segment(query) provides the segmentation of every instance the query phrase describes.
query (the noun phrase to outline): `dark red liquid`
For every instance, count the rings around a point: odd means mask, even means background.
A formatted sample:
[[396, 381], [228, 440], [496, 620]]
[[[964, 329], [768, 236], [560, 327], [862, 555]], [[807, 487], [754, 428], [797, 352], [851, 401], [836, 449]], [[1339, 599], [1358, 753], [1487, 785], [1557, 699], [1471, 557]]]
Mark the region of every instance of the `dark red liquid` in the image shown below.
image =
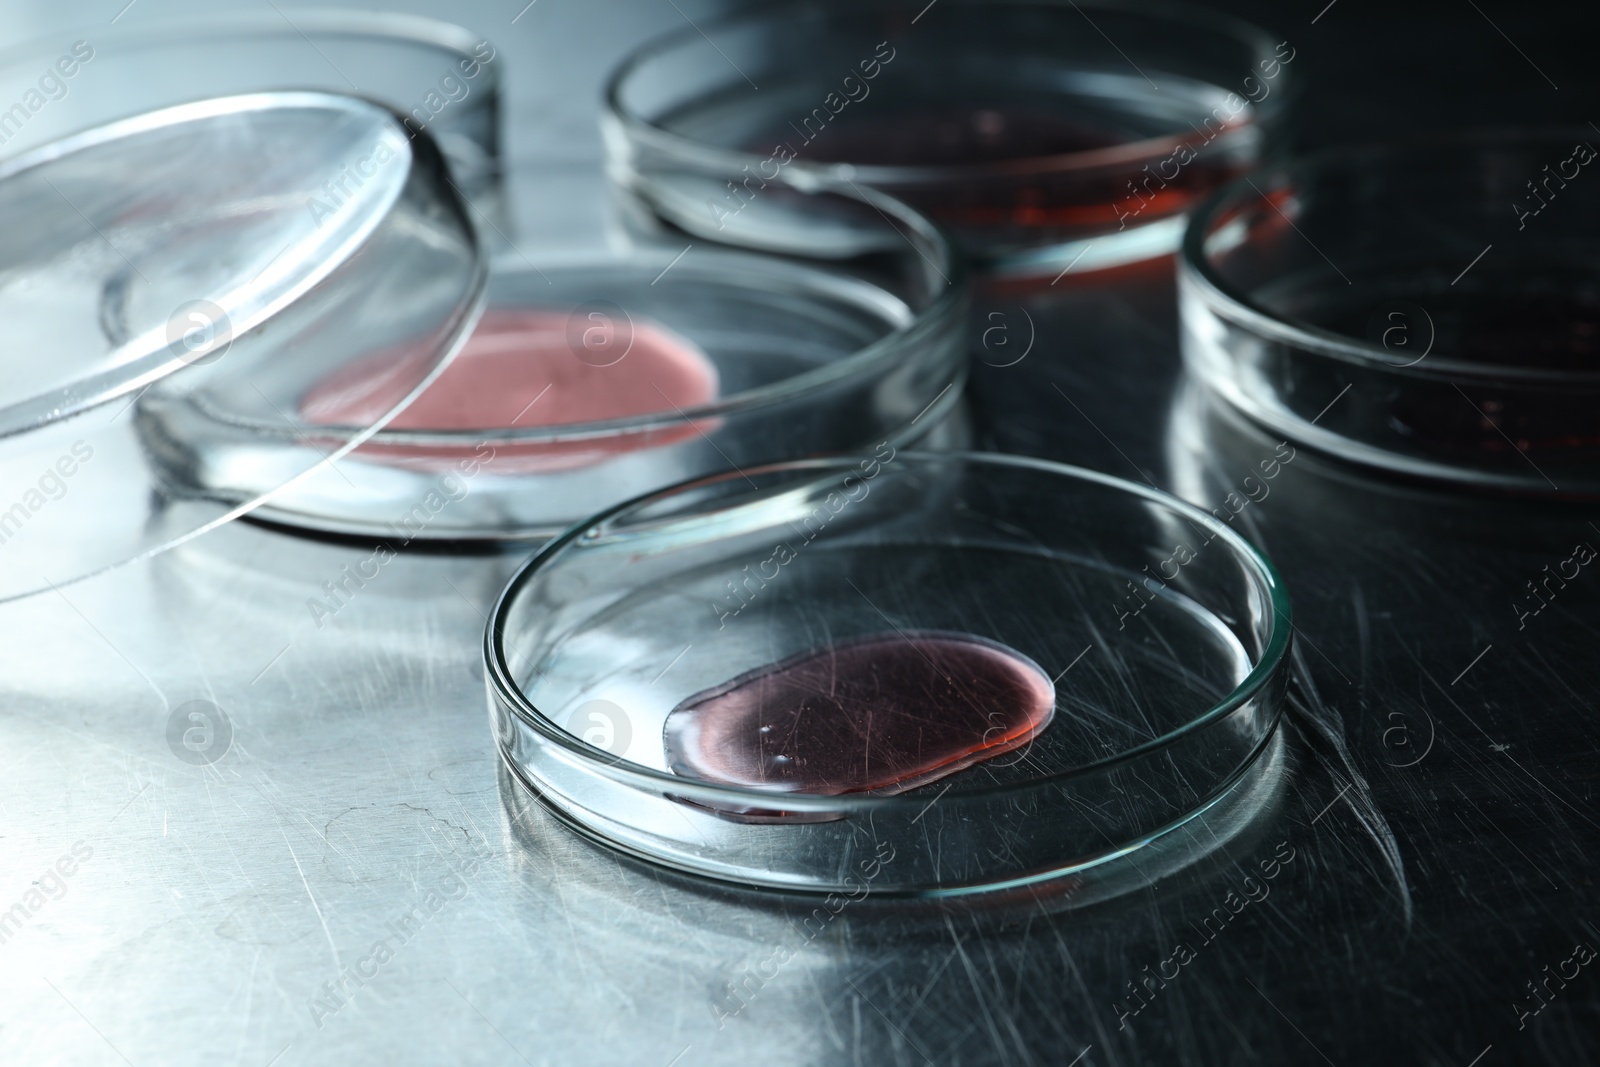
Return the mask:
[[[1407, 279], [1360, 280], [1356, 287], [1328, 286], [1332, 298], [1286, 297], [1285, 311], [1322, 327], [1385, 347], [1392, 358], [1425, 367], [1432, 361], [1449, 360], [1531, 370], [1600, 372], [1600, 288], [1586, 270], [1569, 274], [1532, 267], [1525, 270], [1497, 270], [1485, 263], [1455, 286], [1407, 284]], [[1463, 379], [1460, 391], [1408, 390], [1399, 378], [1392, 386], [1390, 428], [1416, 445], [1441, 456], [1538, 454], [1600, 448], [1600, 412], [1595, 391], [1547, 384], [1533, 388]], [[1352, 417], [1336, 408], [1329, 416]]]
[[1385, 347], [1397, 360], [1450, 359], [1528, 369], [1600, 371], [1600, 286], [1591, 273], [1553, 274], [1533, 268], [1510, 277], [1484, 266], [1477, 268], [1484, 276], [1482, 284], [1470, 276], [1453, 287], [1429, 287], [1384, 279], [1369, 282], [1361, 278], [1351, 291], [1304, 298], [1290, 296], [1282, 300], [1285, 311], [1335, 332], [1366, 339]]
[[[1458, 302], [1434, 299], [1430, 308], [1440, 332], [1431, 355], [1521, 368], [1592, 372], [1600, 369], [1600, 303], [1591, 284], [1565, 292], [1476, 293]], [[1534, 455], [1600, 448], [1600, 398], [1594, 391], [1546, 386], [1531, 391], [1470, 382], [1461, 386], [1466, 399], [1445, 395], [1443, 403], [1403, 402], [1397, 406], [1395, 427], [1408, 437], [1440, 451], [1513, 456], [1518, 452]]]
[[[897, 793], [925, 785], [1029, 743], [1048, 725], [1054, 710], [1055, 686], [1036, 664], [1000, 644], [965, 635], [929, 632], [877, 634], [813, 650], [743, 675], [682, 702], [667, 717], [663, 731], [667, 764], [676, 775], [772, 792], [835, 795], [858, 792]], [[752, 819], [785, 817], [779, 811], [725, 813]]]
[[947, 166], [1000, 162], [1080, 152], [1114, 146], [1127, 140], [1104, 128], [1039, 110], [968, 107], [886, 110], [861, 117], [843, 113], [806, 147], [806, 158], [818, 162], [842, 162], [879, 166]]
[[[1216, 122], [1164, 138], [1020, 105], [895, 108], [883, 107], [846, 110], [822, 129], [774, 130], [774, 138], [791, 146], [800, 160], [885, 167], [1019, 165], [935, 182], [879, 181], [878, 185], [970, 240], [1034, 242], [1094, 235], [1149, 223], [1183, 211], [1197, 198], [1243, 171], [1246, 162], [1212, 142], [1249, 122], [1247, 110], [1226, 126]], [[1180, 165], [1173, 158], [1184, 144], [1199, 155]], [[773, 147], [768, 138], [746, 146], [764, 153]]]

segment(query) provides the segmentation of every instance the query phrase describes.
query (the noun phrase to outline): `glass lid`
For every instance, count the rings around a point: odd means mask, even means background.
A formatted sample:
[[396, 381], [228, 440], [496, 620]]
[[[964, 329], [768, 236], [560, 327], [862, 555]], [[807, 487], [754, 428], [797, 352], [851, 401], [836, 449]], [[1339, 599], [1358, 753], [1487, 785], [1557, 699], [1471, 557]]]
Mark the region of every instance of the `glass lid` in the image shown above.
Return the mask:
[[[0, 544], [0, 600], [36, 592], [153, 552], [249, 510], [286, 485], [336, 460], [399, 411], [440, 371], [476, 318], [486, 271], [478, 243], [431, 140], [413, 136], [393, 113], [365, 101], [322, 93], [272, 93], [219, 99], [158, 111], [76, 135], [0, 163], [0, 215], [10, 220], [0, 254]], [[385, 368], [385, 402], [336, 441], [325, 441], [301, 414], [305, 396], [352, 364]]]

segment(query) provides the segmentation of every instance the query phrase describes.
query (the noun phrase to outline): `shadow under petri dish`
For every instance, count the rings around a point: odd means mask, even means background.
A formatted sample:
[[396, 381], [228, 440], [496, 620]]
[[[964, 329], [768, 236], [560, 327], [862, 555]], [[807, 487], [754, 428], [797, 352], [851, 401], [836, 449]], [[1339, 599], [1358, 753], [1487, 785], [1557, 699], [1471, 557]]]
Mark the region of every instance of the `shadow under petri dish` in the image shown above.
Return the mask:
[[[405, 443], [404, 433], [477, 432], [563, 426], [669, 413], [707, 403], [718, 396], [719, 378], [715, 365], [696, 345], [660, 326], [645, 322], [607, 322], [592, 327], [554, 310], [494, 309], [487, 311], [458, 355], [426, 392], [390, 422], [380, 437], [357, 448], [357, 456], [424, 469], [446, 469], [475, 452], [475, 443]], [[664, 446], [698, 435], [704, 427], [688, 419], [669, 426], [562, 441], [524, 441], [497, 445], [494, 460], [496, 473], [543, 473], [579, 468], [620, 453]], [[309, 423], [324, 425], [356, 425], [387, 409], [408, 391], [416, 378], [389, 357], [362, 362], [319, 383], [302, 398], [302, 413]], [[607, 331], [603, 341], [590, 346], [586, 329]]]
[[[673, 773], [712, 782], [781, 793], [824, 795], [869, 792], [888, 795], [922, 787], [1032, 742], [1052, 721], [1056, 687], [1034, 661], [999, 643], [966, 634], [916, 631], [868, 635], [813, 649], [754, 670], [681, 701], [666, 717], [663, 732], [666, 760]], [[807, 821], [806, 814], [751, 808], [717, 808], [717, 814], [747, 822]]]

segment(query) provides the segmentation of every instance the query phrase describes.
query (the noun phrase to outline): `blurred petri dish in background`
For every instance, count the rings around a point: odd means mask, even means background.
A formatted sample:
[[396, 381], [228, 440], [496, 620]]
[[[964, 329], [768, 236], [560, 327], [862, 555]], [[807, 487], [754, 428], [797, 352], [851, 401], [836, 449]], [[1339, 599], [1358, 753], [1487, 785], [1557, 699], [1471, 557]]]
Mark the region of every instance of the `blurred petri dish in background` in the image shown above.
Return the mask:
[[1409, 144], [1345, 149], [1277, 167], [1222, 191], [1197, 211], [1185, 241], [1179, 270], [1184, 353], [1192, 372], [1255, 421], [1291, 440], [1366, 466], [1424, 478], [1534, 494], [1591, 496], [1600, 490], [1600, 189], [1580, 179], [1600, 143], [1591, 130], [1566, 133], [1480, 133]]
[[129, 19], [125, 24], [67, 31], [0, 51], [0, 109], [0, 146], [0, 159], [114, 121], [198, 100], [268, 91], [314, 90], [360, 96], [386, 105], [403, 117], [409, 137], [425, 131], [442, 150], [460, 192], [498, 224], [499, 122], [502, 58], [491, 43], [462, 27], [413, 15], [330, 9], [274, 8], [270, 11], [212, 13], [175, 20]]
[[[316, 93], [280, 93], [218, 99], [164, 110], [95, 129], [0, 163], [0, 210], [11, 220], [0, 263], [0, 474], [0, 599], [49, 588], [166, 547], [242, 513], [359, 442], [424, 388], [462, 341], [480, 309], [486, 263], [437, 150], [427, 138], [412, 139], [392, 112], [355, 98]], [[399, 351], [389, 402], [335, 447], [314, 444], [290, 413], [306, 386], [350, 363]]]
[[778, 247], [827, 238], [804, 229], [802, 192], [818, 181], [853, 182], [900, 198], [952, 232], [984, 275], [1030, 276], [1119, 265], [1171, 254], [1181, 237], [1184, 213], [1195, 199], [1255, 165], [1282, 122], [1293, 85], [1294, 49], [1249, 25], [1212, 12], [1170, 4], [947, 0], [936, 5], [873, 0], [853, 5], [785, 5], [684, 29], [642, 46], [611, 78], [603, 121], [613, 177], [673, 223], [695, 234], [741, 233], [747, 243]]
[[584, 834], [641, 858], [712, 878], [772, 888], [843, 892], [869, 881], [874, 892], [935, 895], [1024, 884], [1088, 869], [1160, 838], [1228, 794], [1272, 738], [1283, 703], [1290, 630], [1288, 601], [1269, 563], [1222, 523], [1160, 492], [1071, 467], [999, 455], [915, 453], [882, 445], [867, 455], [773, 465], [686, 483], [615, 508], [548, 543], [512, 581], [492, 615], [485, 639], [492, 716], [506, 765], [553, 811]]
[[[635, 235], [618, 248], [527, 259], [519, 252], [500, 257], [491, 272], [487, 311], [457, 360], [410, 409], [330, 469], [276, 496], [258, 518], [337, 533], [386, 536], [392, 541], [548, 537], [620, 501], [685, 479], [812, 455], [923, 441], [959, 403], [965, 378], [964, 325], [968, 288], [947, 244], [929, 222], [881, 197], [873, 208], [848, 190], [814, 195], [819, 217], [865, 212], [877, 226], [855, 219], [876, 250], [856, 257], [816, 260]], [[299, 417], [318, 426], [311, 436], [331, 447], [390, 401], [389, 375], [404, 362], [386, 353], [321, 380], [296, 400]]]

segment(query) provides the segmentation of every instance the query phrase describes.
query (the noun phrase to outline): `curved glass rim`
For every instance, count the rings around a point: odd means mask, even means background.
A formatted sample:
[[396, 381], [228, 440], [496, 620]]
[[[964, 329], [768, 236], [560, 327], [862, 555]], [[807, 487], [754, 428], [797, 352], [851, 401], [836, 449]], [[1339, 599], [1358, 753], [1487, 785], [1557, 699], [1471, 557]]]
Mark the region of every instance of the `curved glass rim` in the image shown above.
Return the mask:
[[[381, 430], [372, 440], [372, 444], [452, 447], [484, 441], [511, 444], [535, 444], [595, 440], [677, 426], [686, 421], [707, 420], [787, 401], [834, 382], [846, 380], [896, 360], [925, 343], [962, 317], [969, 284], [965, 260], [955, 255], [950, 241], [936, 225], [897, 199], [877, 191], [831, 186], [811, 191], [843, 195], [893, 215], [927, 243], [935, 258], [928, 263], [947, 280], [945, 288], [921, 312], [910, 308], [911, 319], [845, 357], [779, 381], [734, 393], [689, 408], [550, 426], [472, 428], [463, 430]], [[826, 271], [826, 260], [797, 260], [760, 250], [731, 247], [708, 250], [710, 256], [728, 260], [766, 260], [799, 268], [815, 285], [814, 291], [825, 291], [837, 281]], [[634, 261], [614, 254], [608, 257], [597, 253], [592, 257], [557, 263], [557, 267], [585, 268], [627, 264]], [[352, 427], [331, 424], [314, 428], [317, 435], [341, 435], [352, 431]], [[700, 266], [677, 268], [707, 273], [703, 256]], [[908, 237], [913, 250], [928, 254]], [[528, 261], [524, 267], [538, 272], [538, 266]]]
[[[190, 122], [227, 115], [295, 108], [370, 117], [381, 115], [403, 128], [394, 113], [383, 105], [357, 97], [313, 91], [276, 91], [220, 97], [166, 108], [97, 126], [0, 161], [0, 183], [63, 159], [140, 134]], [[99, 407], [178, 372], [191, 364], [163, 343], [153, 349], [137, 353], [108, 369], [91, 372], [39, 393], [0, 404], [0, 438], [26, 433]], [[343, 266], [381, 224], [403, 192], [403, 187], [396, 184], [381, 208], [362, 217], [344, 238], [336, 253], [306, 264], [296, 277], [234, 326], [239, 337], [261, 326]]]
[[[503, 640], [505, 620], [523, 586], [569, 544], [594, 527], [671, 496], [745, 476], [783, 471], [854, 470], [858, 456], [835, 456], [771, 464], [689, 480], [633, 498], [578, 523], [541, 547], [511, 578], [488, 615], [483, 647], [485, 671], [495, 698], [575, 765], [651, 792], [671, 791], [733, 804], [773, 804], [774, 793], [685, 778], [627, 761], [562, 731], [530, 701], [513, 678], [505, 653]], [[1103, 759], [1018, 783], [986, 786], [963, 792], [963, 796], [990, 797], [1030, 791], [1051, 782], [1094, 774], [1158, 751], [1221, 720], [1262, 690], [1284, 665], [1291, 639], [1292, 621], [1291, 605], [1281, 578], [1271, 561], [1237, 532], [1191, 504], [1156, 489], [1087, 469], [1030, 457], [994, 453], [905, 451], [896, 455], [896, 462], [934, 463], [954, 461], [1012, 467], [1095, 484], [1143, 498], [1204, 527], [1229, 544], [1267, 598], [1272, 614], [1267, 644], [1249, 674], [1219, 702], [1171, 731]], [[835, 795], [782, 793], [786, 809], [863, 812], [926, 801], [911, 794], [874, 795], [870, 793]]]
[[[456, 24], [413, 14], [343, 8], [290, 7], [279, 10], [275, 5], [271, 11], [252, 10], [210, 13], [182, 18], [167, 18], [106, 29], [81, 23], [49, 35], [40, 35], [0, 50], [0, 67], [56, 47], [60, 39], [82, 33], [96, 46], [127, 42], [171, 45], [177, 40], [219, 35], [304, 35], [306, 31], [346, 36], [406, 41], [467, 55], [486, 38]], [[491, 64], [483, 69], [497, 86], [500, 79], [499, 67]]]
[[[157, 556], [270, 504], [273, 498], [310, 479], [356, 450], [408, 407], [433, 384], [460, 352], [471, 332], [460, 324], [474, 322], [484, 310], [488, 266], [480, 260], [468, 285], [477, 294], [452, 315], [448, 329], [457, 333], [456, 339], [439, 357], [428, 373], [413, 386], [399, 404], [374, 422], [323, 455], [316, 463], [268, 491], [241, 502], [193, 529], [159, 542], [125, 559], [108, 563], [79, 575], [54, 581], [54, 587], [72, 585]], [[0, 605], [35, 595], [46, 587], [25, 592], [0, 595]]]
[[[1182, 135], [1164, 135], [1101, 148], [983, 163], [904, 166], [863, 165], [846, 162], [821, 163], [795, 158], [783, 169], [839, 181], [857, 179], [869, 185], [933, 185], [980, 178], [1000, 178], [1114, 167], [1161, 154], [1184, 140]], [[707, 39], [699, 27], [687, 27], [652, 38], [626, 57], [608, 79], [603, 92], [604, 116], [655, 147], [703, 160], [733, 171], [764, 161], [760, 154], [711, 145], [664, 129], [622, 105], [625, 83], [640, 66], [685, 44]], [[1196, 6], [1164, 0], [1083, 0], [1072, 7], [1124, 11], [1193, 24], [1198, 29], [1225, 32], [1262, 55], [1270, 55], [1270, 34], [1248, 21]], [[803, 0], [736, 13], [700, 25], [713, 31], [751, 23], [774, 23], [818, 10]], [[1035, 8], [1066, 12], [1055, 0], [945, 0], [952, 5], [981, 7], [997, 13], [1006, 8]], [[865, 0], [846, 11], [823, 11], [827, 18], [856, 18], [869, 13], [871, 7], [888, 7], [892, 0]], [[1233, 143], [1252, 127], [1238, 126], [1221, 135], [1217, 143]], [[1284, 101], [1277, 96], [1274, 105], [1252, 104], [1259, 114], [1273, 115], [1281, 110]]]
[[1248, 198], [1265, 198], [1268, 190], [1288, 188], [1311, 173], [1342, 166], [1381, 166], [1403, 158], [1434, 157], [1441, 148], [1473, 152], [1480, 149], [1554, 141], [1564, 135], [1578, 133], [1578, 127], [1554, 126], [1531, 130], [1499, 128], [1443, 134], [1403, 141], [1387, 140], [1354, 147], [1323, 150], [1231, 181], [1193, 208], [1178, 254], [1179, 276], [1196, 290], [1212, 311], [1267, 338], [1350, 363], [1409, 376], [1440, 379], [1507, 380], [1522, 384], [1580, 384], [1591, 387], [1600, 382], [1600, 371], [1555, 370], [1436, 358], [1409, 363], [1398, 363], [1380, 346], [1268, 310], [1223, 278], [1211, 263], [1205, 249], [1212, 227], [1224, 213], [1240, 207]]

